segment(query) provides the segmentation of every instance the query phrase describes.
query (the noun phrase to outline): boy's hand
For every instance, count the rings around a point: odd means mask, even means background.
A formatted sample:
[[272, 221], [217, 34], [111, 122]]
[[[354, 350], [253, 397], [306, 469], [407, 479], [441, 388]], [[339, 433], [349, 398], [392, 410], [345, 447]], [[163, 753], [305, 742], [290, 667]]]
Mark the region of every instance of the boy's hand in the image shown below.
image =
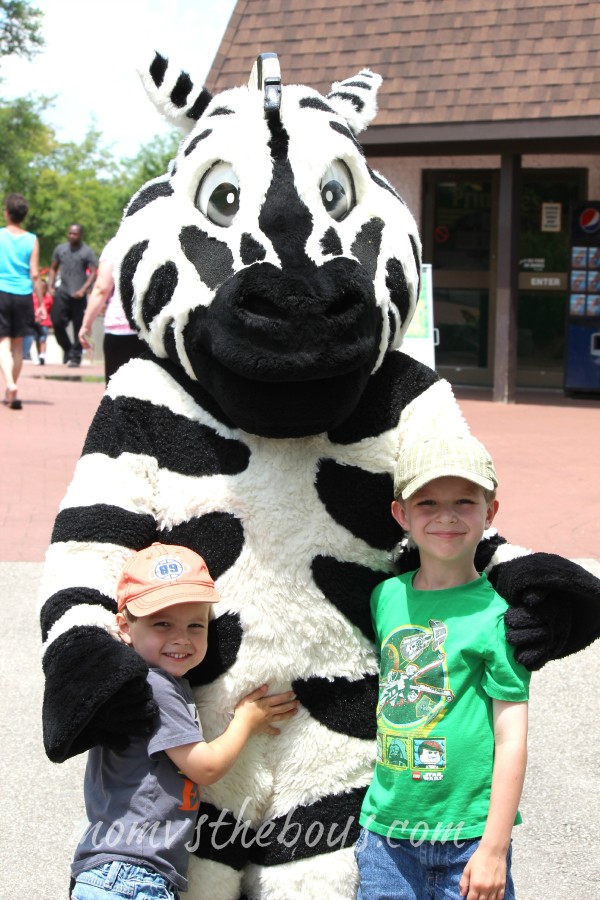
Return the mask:
[[280, 734], [280, 730], [271, 723], [289, 718], [297, 712], [298, 703], [292, 691], [266, 696], [268, 685], [263, 685], [242, 699], [235, 708], [234, 717], [243, 720], [252, 734], [261, 733], [276, 735]]
[[506, 856], [490, 851], [480, 844], [465, 867], [459, 885], [461, 898], [466, 896], [466, 900], [502, 900], [505, 894], [506, 878]]

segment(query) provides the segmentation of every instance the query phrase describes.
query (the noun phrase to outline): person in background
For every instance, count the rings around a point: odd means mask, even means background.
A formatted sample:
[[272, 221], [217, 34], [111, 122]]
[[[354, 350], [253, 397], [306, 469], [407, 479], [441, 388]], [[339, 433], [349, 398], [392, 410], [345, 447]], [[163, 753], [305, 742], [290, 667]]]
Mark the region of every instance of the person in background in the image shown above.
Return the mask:
[[105, 246], [100, 257], [96, 280], [93, 290], [90, 296], [79, 333], [80, 344], [85, 349], [91, 349], [91, 327], [98, 315], [104, 310], [104, 334], [103, 347], [106, 384], [119, 367], [130, 359], [140, 356], [147, 347], [140, 339], [136, 331], [132, 329], [124, 312], [114, 280], [113, 273], [115, 258], [115, 239], [113, 238]]
[[[41, 278], [43, 296], [41, 305], [36, 295], [34, 295], [34, 313], [35, 321], [32, 330], [23, 339], [23, 361], [31, 360], [37, 365], [45, 365], [46, 358], [47, 337], [51, 323], [50, 311], [52, 306], [52, 298], [47, 291], [47, 279]], [[35, 349], [34, 356], [30, 353]]]
[[0, 229], [0, 367], [6, 386], [4, 402], [11, 410], [20, 410], [22, 406], [21, 400], [17, 398], [18, 388], [17, 384], [23, 361], [23, 338], [34, 324], [33, 290], [41, 303], [42, 289], [39, 273], [39, 242], [36, 235], [23, 229], [21, 225], [28, 213], [28, 203], [21, 194], [11, 193], [5, 198], [4, 207], [5, 228]]
[[51, 309], [53, 304], [53, 300], [47, 290], [47, 281], [42, 278], [42, 284], [44, 289], [41, 303], [34, 297], [34, 303], [36, 322], [38, 326], [38, 337], [37, 341], [38, 365], [45, 365], [47, 341], [49, 330], [52, 324], [51, 319]]
[[40, 327], [37, 316], [37, 299], [34, 295], [34, 321], [23, 338], [22, 350], [23, 362], [31, 361], [38, 365], [39, 363], [39, 355], [37, 349], [41, 335]]
[[[68, 230], [68, 241], [60, 244], [54, 249], [48, 280], [48, 291], [53, 299], [51, 318], [57, 342], [63, 351], [63, 362], [69, 366], [76, 367], [80, 365], [82, 350], [78, 336], [85, 313], [87, 294], [96, 276], [97, 266], [97, 258], [94, 252], [82, 239], [82, 227], [78, 224], [71, 224]], [[72, 342], [67, 330], [68, 323], [72, 323], [74, 338]]]

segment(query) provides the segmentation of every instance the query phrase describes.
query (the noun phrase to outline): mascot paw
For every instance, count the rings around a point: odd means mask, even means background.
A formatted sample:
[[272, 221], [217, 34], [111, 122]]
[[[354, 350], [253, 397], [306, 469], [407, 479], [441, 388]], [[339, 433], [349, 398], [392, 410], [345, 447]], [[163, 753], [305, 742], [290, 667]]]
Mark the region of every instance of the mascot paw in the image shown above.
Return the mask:
[[158, 709], [153, 697], [152, 690], [145, 677], [137, 677], [126, 683], [98, 710], [93, 723], [88, 732], [88, 737], [94, 739], [94, 743], [100, 744], [122, 752], [129, 744], [132, 737], [148, 737], [152, 732]]
[[49, 758], [54, 762], [62, 762], [99, 744], [119, 749], [126, 747], [131, 736], [148, 735], [157, 711], [147, 679], [148, 665], [135, 651], [100, 628], [83, 626], [69, 630], [55, 640], [46, 651], [43, 661], [46, 680], [43, 708], [44, 745]]
[[531, 670], [539, 668], [549, 660], [561, 658], [585, 647], [600, 635], [600, 580], [576, 563], [553, 554], [533, 553], [498, 564], [490, 572], [488, 577], [495, 589], [511, 606], [505, 617], [508, 641], [516, 647], [516, 658]]
[[531, 604], [508, 609], [505, 615], [505, 622], [507, 639], [515, 647], [515, 658], [530, 671], [538, 670], [550, 660], [565, 655], [568, 632], [561, 628], [562, 617], [558, 614], [553, 616], [549, 607], [551, 604], [545, 602], [543, 618], [536, 611], [535, 606], [541, 603], [542, 598], [533, 596], [533, 591], [530, 596]]

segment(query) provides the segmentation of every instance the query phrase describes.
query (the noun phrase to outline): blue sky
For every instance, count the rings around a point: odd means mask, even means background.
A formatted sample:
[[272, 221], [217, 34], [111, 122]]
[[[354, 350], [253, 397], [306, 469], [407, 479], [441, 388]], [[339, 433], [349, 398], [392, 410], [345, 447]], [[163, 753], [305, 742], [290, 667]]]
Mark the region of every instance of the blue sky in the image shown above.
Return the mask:
[[93, 121], [117, 157], [134, 156], [141, 145], [157, 134], [166, 133], [169, 129], [146, 97], [136, 70], [137, 60], [150, 56], [155, 49], [168, 56], [189, 72], [195, 81], [202, 82], [207, 75], [234, 7], [236, 0], [33, 0], [33, 4], [44, 12], [43, 31], [47, 49], [31, 62], [13, 58], [2, 60], [0, 66], [0, 96], [7, 98], [31, 94], [56, 95], [56, 101], [45, 117], [62, 141], [80, 141]]

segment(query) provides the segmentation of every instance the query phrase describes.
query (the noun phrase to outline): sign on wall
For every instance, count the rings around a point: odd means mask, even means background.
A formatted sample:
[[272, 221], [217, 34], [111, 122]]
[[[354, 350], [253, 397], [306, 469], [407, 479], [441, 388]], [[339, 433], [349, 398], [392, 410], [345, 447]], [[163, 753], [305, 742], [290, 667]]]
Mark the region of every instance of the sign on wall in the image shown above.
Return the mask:
[[562, 203], [544, 202], [541, 205], [541, 232], [560, 232], [562, 225]]

